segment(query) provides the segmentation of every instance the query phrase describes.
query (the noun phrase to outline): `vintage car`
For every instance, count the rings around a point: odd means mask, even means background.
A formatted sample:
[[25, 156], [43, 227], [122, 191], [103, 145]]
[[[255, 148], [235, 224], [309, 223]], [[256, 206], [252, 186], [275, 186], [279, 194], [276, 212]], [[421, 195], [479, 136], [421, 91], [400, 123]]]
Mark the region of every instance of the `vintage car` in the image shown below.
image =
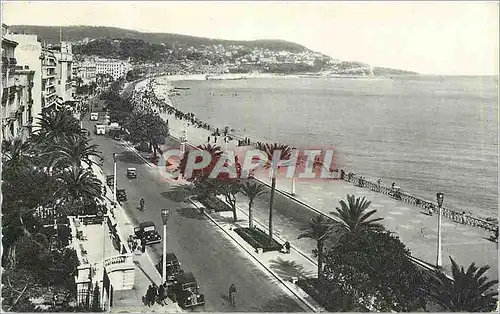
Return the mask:
[[[173, 253], [167, 253], [166, 256], [166, 267], [167, 277], [166, 275], [167, 284], [172, 283], [175, 281], [175, 276], [178, 274], [183, 273], [183, 271], [180, 266], [180, 262], [178, 260], [177, 256]], [[163, 256], [161, 256], [157, 265], [157, 268], [160, 274], [163, 276]]]
[[204, 295], [199, 293], [199, 288], [197, 284], [196, 280], [194, 276], [191, 272], [176, 274], [174, 283], [171, 289], [167, 291], [168, 295], [173, 297], [174, 300], [176, 300], [181, 308], [190, 308], [199, 305], [205, 304]]
[[106, 178], [106, 182], [108, 186], [112, 187], [114, 184], [114, 175], [107, 175]]
[[140, 225], [134, 228], [134, 232], [135, 238], [140, 240], [145, 239], [146, 241], [146, 245], [154, 244], [157, 243], [161, 242], [161, 238], [153, 222], [151, 221], [147, 221], [149, 222], [143, 222], [139, 224]]
[[121, 202], [122, 201], [127, 201], [127, 198], [125, 189], [117, 189], [116, 192], [117, 201]]
[[129, 179], [136, 178], [137, 178], [136, 168], [127, 168], [127, 176]]

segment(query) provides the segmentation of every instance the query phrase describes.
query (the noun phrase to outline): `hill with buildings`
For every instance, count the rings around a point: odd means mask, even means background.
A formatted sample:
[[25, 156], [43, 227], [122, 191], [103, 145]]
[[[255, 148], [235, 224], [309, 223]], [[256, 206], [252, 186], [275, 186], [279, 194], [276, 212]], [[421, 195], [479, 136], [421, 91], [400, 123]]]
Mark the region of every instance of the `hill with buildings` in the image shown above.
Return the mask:
[[402, 75], [413, 75], [417, 73], [386, 68], [375, 68], [361, 62], [336, 60], [324, 54], [312, 51], [301, 45], [291, 42], [280, 40], [264, 40], [242, 41], [215, 39], [167, 33], [149, 33], [112, 27], [92, 26], [54, 26], [12, 25], [10, 31], [16, 33], [36, 34], [42, 43], [57, 43], [61, 40], [73, 42], [73, 52], [78, 60], [79, 56], [95, 56], [127, 60], [136, 65], [150, 64], [157, 68], [159, 64], [166, 65], [165, 71], [179, 74], [204, 73], [234, 73], [261, 72], [289, 74], [294, 73], [319, 73], [339, 75], [381, 76]]
[[215, 39], [168, 33], [154, 33], [142, 32], [113, 27], [93, 26], [48, 26], [26, 25], [11, 25], [9, 29], [13, 32], [31, 34], [37, 34], [41, 40], [50, 43], [59, 43], [61, 36], [63, 40], [75, 42], [82, 41], [86, 41], [90, 39], [116, 39], [125, 38], [141, 40], [150, 44], [165, 45], [168, 47], [183, 46], [192, 46], [196, 47], [200, 46], [225, 45], [243, 46], [247, 48], [251, 48], [255, 47], [272, 50], [283, 50], [293, 52], [300, 52], [308, 50], [306, 47], [295, 43], [282, 40], [264, 40], [242, 41]]

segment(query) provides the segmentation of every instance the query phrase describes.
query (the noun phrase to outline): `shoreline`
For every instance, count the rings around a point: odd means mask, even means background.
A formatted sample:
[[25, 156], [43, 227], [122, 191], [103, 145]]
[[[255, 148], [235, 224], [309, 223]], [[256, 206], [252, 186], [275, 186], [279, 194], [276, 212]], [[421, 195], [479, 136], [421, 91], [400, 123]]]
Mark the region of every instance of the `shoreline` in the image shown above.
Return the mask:
[[[148, 78], [140, 82], [141, 86], [138, 83], [134, 92], [139, 89], [145, 88], [148, 83], [152, 80], [154, 94], [157, 100], [169, 106], [174, 108], [183, 114], [187, 114], [176, 108], [175, 103], [169, 96], [169, 91], [175, 87], [169, 84], [178, 80], [172, 76], [166, 76], [165, 85], [156, 81], [156, 78]], [[468, 216], [492, 224], [498, 224], [498, 217], [489, 215], [479, 215], [463, 208], [443, 208], [443, 210], [450, 212], [452, 216], [462, 215], [466, 212]], [[351, 171], [344, 173], [352, 173], [353, 177], [345, 180], [346, 182], [350, 182], [357, 185], [360, 180], [369, 185], [377, 185], [365, 177]], [[421, 203], [429, 207], [434, 203], [426, 199], [426, 197], [416, 194], [412, 194], [407, 191], [405, 193], [401, 192], [404, 197], [408, 197], [412, 199], [417, 199], [421, 200]], [[207, 131], [215, 132], [218, 128], [221, 132], [225, 127], [217, 127], [196, 118], [195, 124], [198, 122], [208, 126]], [[228, 134], [232, 139], [242, 140], [248, 137], [243, 134], [234, 134], [235, 130], [229, 130]], [[172, 114], [169, 114], [169, 118], [179, 120], [180, 122], [185, 121], [182, 117], [178, 117]], [[194, 76], [189, 75], [180, 77], [185, 78], [178, 81], [189, 80]], [[167, 84], [167, 90], [162, 90], [161, 96], [158, 94], [157, 88], [164, 88]], [[255, 145], [255, 142], [251, 141], [251, 145]], [[204, 75], [196, 75], [198, 78]], [[276, 77], [282, 78], [282, 76], [273, 76]], [[203, 126], [197, 126], [203, 129]], [[255, 76], [255, 78], [259, 78], [259, 76]], [[371, 180], [375, 180], [373, 176]]]

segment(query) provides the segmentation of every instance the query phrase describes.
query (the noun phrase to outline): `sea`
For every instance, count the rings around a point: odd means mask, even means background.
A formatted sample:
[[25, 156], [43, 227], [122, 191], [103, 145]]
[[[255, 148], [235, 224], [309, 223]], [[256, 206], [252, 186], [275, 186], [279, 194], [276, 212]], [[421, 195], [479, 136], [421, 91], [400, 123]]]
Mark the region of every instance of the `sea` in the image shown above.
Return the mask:
[[[482, 217], [498, 217], [498, 77], [409, 76], [386, 78], [309, 78], [305, 77], [251, 78], [239, 80], [191, 80], [170, 82], [171, 87], [182, 87], [190, 89], [177, 91], [180, 95], [170, 97], [176, 107], [185, 112], [192, 112], [202, 120], [220, 128], [228, 126], [241, 136], [248, 136], [253, 141], [285, 143], [295, 147], [334, 147], [337, 153], [336, 158], [337, 167], [375, 181], [380, 177], [388, 187], [393, 181], [406, 193], [434, 201], [437, 192], [445, 193], [445, 207], [466, 211]], [[164, 96], [169, 92], [165, 86]]]

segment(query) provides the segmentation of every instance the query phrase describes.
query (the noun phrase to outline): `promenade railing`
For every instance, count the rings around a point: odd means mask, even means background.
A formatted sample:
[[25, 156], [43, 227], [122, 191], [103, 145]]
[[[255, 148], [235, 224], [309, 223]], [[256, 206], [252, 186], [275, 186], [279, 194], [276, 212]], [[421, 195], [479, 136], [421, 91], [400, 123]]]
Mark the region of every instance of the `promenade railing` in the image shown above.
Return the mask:
[[[349, 182], [359, 187], [367, 188], [375, 192], [381, 193], [403, 202], [419, 207], [429, 212], [436, 213], [438, 209], [438, 205], [437, 204], [411, 195], [401, 192], [399, 188], [393, 188], [382, 186], [377, 183], [371, 182], [359, 176], [358, 176], [351, 173], [344, 175], [344, 181]], [[497, 223], [473, 216], [464, 212], [461, 213], [455, 210], [445, 207], [441, 207], [442, 215], [456, 222], [480, 228], [494, 232], [498, 227], [498, 223]]]

